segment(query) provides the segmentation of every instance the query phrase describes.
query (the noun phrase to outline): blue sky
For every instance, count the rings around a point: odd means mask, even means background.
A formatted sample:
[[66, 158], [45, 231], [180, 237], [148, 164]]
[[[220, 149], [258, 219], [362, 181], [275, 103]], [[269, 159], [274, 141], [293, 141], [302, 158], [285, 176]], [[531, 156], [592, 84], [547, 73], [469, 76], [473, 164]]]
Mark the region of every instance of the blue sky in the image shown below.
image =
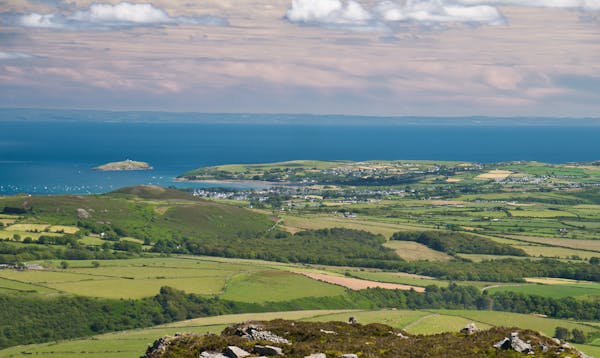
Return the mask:
[[119, 2], [40, 0], [0, 0], [0, 107], [33, 107], [218, 112], [314, 113], [400, 115], [583, 116], [599, 117], [600, 110], [600, 0], [275, 0], [235, 0]]

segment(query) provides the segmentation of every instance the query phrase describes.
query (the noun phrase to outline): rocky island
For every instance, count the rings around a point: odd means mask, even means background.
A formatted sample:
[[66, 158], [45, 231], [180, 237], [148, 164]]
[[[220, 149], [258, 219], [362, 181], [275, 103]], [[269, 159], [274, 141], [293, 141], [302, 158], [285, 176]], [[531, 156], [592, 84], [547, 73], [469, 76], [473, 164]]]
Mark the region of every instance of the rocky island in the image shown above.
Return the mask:
[[151, 165], [145, 162], [135, 161], [129, 159], [125, 159], [127, 160], [117, 162], [113, 162], [107, 163], [103, 165], [92, 168], [98, 171], [120, 171], [143, 170], [152, 170], [153, 168]]

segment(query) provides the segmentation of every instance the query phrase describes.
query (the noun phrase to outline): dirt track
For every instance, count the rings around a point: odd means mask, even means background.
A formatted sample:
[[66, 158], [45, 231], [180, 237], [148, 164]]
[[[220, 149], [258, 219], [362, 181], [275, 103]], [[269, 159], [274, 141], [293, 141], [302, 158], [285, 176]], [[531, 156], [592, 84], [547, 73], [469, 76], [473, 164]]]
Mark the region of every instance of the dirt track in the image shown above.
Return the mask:
[[425, 288], [421, 287], [399, 284], [378, 282], [346, 277], [337, 276], [320, 273], [308, 272], [303, 272], [299, 271], [298, 273], [313, 279], [337, 285], [345, 287], [350, 289], [357, 290], [369, 288], [378, 288], [391, 289], [408, 290], [412, 289], [418, 292], [424, 292]]

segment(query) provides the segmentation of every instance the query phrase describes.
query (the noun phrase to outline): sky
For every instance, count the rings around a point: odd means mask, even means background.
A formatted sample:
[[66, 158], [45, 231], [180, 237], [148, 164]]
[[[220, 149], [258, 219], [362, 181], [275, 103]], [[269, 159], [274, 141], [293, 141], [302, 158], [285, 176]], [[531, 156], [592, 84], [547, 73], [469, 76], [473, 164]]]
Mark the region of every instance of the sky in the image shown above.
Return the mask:
[[476, 115], [501, 116], [600, 117], [600, 0], [187, 0], [151, 0], [144, 2], [69, 0], [0, 0], [0, 107], [255, 113], [302, 113], [325, 114], [452, 116]]

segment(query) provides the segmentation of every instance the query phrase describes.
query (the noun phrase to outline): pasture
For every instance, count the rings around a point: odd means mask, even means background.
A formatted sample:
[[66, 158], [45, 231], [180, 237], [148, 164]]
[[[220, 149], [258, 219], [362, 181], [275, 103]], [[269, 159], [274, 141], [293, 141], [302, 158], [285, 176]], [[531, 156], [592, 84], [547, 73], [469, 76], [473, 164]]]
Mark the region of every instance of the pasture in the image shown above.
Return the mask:
[[518, 293], [536, 295], [555, 298], [569, 297], [582, 298], [594, 296], [599, 297], [600, 295], [600, 284], [596, 283], [574, 283], [572, 284], [549, 284], [551, 285], [538, 284], [504, 285], [487, 289], [490, 293], [497, 292], [509, 291]]
[[315, 297], [343, 295], [344, 291], [342, 287], [316, 280], [284, 270], [277, 270], [278, 265], [260, 261], [215, 259], [191, 258], [157, 258], [99, 261], [99, 267], [94, 267], [90, 261], [68, 261], [69, 268], [60, 270], [58, 261], [41, 262], [46, 270], [0, 270], [0, 289], [9, 290], [36, 291], [43, 294], [74, 294], [83, 296], [118, 299], [134, 299], [152, 296], [158, 294], [162, 286], [169, 286], [190, 293], [205, 295], [217, 295], [225, 299], [246, 302], [282, 301], [305, 297]]

